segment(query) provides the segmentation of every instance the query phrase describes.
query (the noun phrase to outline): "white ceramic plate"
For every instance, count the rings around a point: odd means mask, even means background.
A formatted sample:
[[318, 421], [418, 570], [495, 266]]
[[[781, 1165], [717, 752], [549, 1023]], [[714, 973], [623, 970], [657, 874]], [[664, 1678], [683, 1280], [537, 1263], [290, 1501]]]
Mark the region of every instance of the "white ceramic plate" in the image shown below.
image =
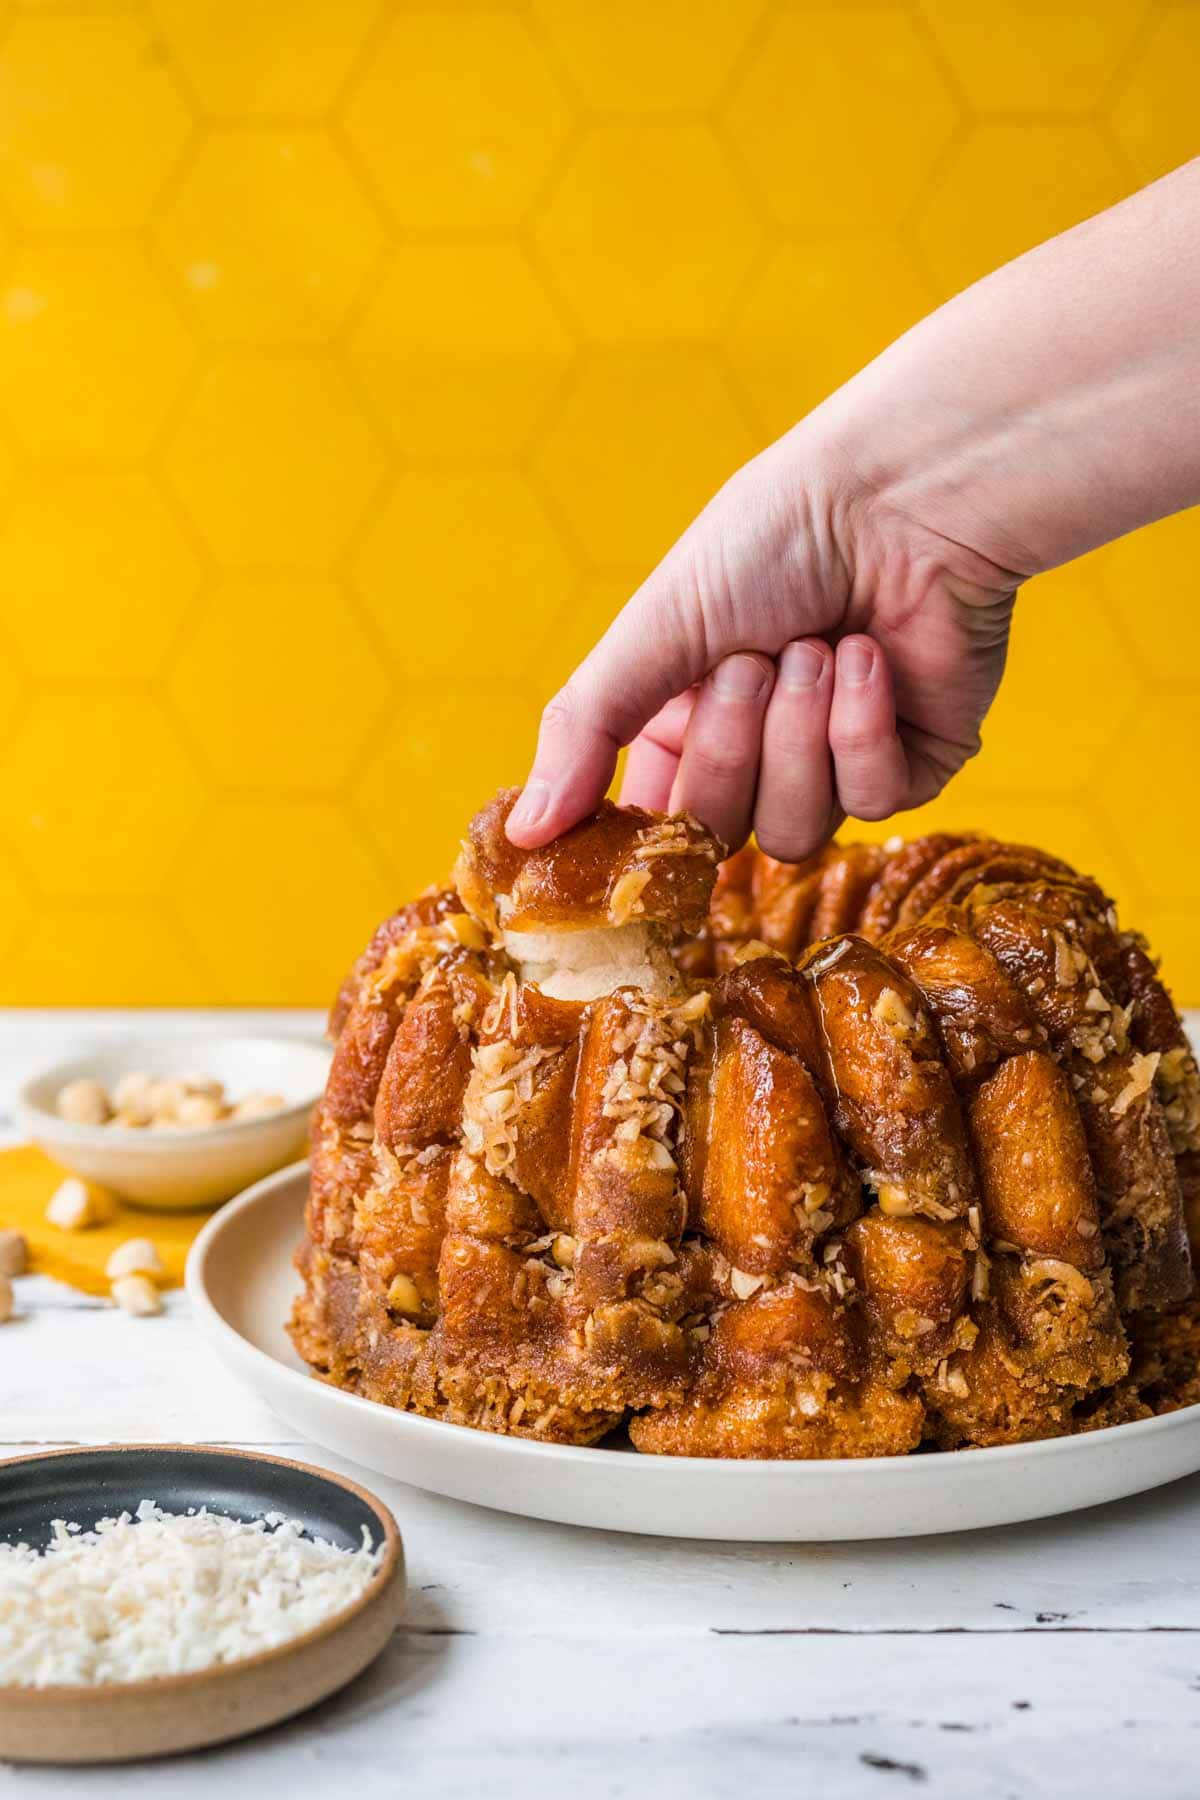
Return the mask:
[[[302, 1038], [237, 1036], [207, 1039], [129, 1038], [46, 1069], [26, 1081], [17, 1094], [16, 1115], [20, 1130], [62, 1166], [136, 1204], [157, 1210], [176, 1210], [215, 1204], [304, 1153], [310, 1113], [324, 1087], [332, 1054], [327, 1044]], [[234, 1100], [254, 1090], [280, 1093], [286, 1107], [263, 1116], [185, 1130], [147, 1130], [113, 1125], [83, 1125], [61, 1119], [55, 1108], [60, 1088], [79, 1077], [95, 1077], [111, 1090], [121, 1075], [136, 1069], [160, 1079], [196, 1071], [221, 1080]]]
[[578, 1525], [673, 1537], [792, 1542], [899, 1537], [994, 1526], [1073, 1511], [1149, 1489], [1200, 1469], [1200, 1407], [1077, 1437], [948, 1455], [812, 1462], [727, 1461], [644, 1456], [627, 1449], [564, 1447], [480, 1432], [400, 1412], [335, 1389], [307, 1375], [283, 1328], [298, 1281], [290, 1259], [301, 1236], [308, 1166], [299, 1164], [257, 1184], [209, 1221], [192, 1247], [186, 1282], [200, 1330], [227, 1365], [300, 1434], [366, 1467], [444, 1495], [515, 1513]]

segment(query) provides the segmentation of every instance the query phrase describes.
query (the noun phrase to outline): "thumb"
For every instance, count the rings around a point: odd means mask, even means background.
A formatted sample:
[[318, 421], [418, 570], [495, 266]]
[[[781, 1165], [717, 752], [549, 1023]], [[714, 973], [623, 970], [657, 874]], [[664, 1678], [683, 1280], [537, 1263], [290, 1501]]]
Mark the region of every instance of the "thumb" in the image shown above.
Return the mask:
[[670, 699], [692, 686], [706, 673], [712, 658], [694, 585], [685, 572], [690, 560], [673, 552], [621, 611], [589, 655], [543, 710], [533, 767], [506, 825], [511, 842], [530, 849], [549, 841], [595, 808], [611, 782], [619, 750], [631, 742]]
[[809, 507], [793, 467], [794, 453], [784, 438], [744, 466], [726, 483], [615, 619], [603, 637], [543, 712], [533, 769], [506, 827], [512, 843], [534, 848], [573, 825], [596, 806], [611, 781], [619, 748], [632, 742], [669, 700], [694, 686], [733, 651], [758, 651], [774, 657], [797, 632], [825, 631], [838, 610], [827, 594], [798, 578], [807, 558], [797, 550], [810, 539]]

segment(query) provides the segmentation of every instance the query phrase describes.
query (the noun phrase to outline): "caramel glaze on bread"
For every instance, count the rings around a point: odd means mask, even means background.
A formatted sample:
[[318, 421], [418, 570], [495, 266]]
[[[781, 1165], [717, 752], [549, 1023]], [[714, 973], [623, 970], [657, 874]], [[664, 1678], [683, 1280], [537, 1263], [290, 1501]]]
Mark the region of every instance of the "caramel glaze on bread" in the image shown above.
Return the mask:
[[311, 1193], [292, 1337], [322, 1378], [376, 1401], [471, 1427], [583, 1445], [625, 1425], [639, 1450], [677, 1455], [789, 1458], [878, 1455], [1029, 1440], [1119, 1422], [1196, 1397], [1188, 1206], [1200, 1189], [1200, 1076], [1175, 1009], [1140, 938], [1122, 931], [1104, 892], [1055, 857], [981, 836], [934, 836], [880, 847], [834, 846], [796, 866], [745, 849], [730, 859], [697, 821], [608, 805], [541, 851], [519, 851], [504, 836], [512, 789], [473, 819], [450, 887], [425, 894], [382, 925], [343, 986], [331, 1018], [336, 1056], [313, 1129]]

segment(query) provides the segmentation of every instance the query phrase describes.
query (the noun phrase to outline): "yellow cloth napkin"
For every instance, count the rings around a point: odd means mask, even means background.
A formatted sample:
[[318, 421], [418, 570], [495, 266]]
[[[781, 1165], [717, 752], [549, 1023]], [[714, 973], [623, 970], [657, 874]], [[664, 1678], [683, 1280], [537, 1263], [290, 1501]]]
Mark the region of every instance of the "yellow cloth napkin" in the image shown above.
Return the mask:
[[90, 1294], [107, 1297], [110, 1285], [104, 1269], [109, 1256], [118, 1245], [131, 1238], [148, 1238], [155, 1244], [166, 1272], [157, 1282], [164, 1287], [181, 1285], [187, 1251], [212, 1210], [158, 1212], [132, 1207], [114, 1198], [111, 1221], [79, 1231], [68, 1231], [50, 1224], [45, 1217], [46, 1204], [67, 1173], [32, 1145], [0, 1151], [0, 1228], [17, 1228], [28, 1240], [30, 1271], [51, 1276]]

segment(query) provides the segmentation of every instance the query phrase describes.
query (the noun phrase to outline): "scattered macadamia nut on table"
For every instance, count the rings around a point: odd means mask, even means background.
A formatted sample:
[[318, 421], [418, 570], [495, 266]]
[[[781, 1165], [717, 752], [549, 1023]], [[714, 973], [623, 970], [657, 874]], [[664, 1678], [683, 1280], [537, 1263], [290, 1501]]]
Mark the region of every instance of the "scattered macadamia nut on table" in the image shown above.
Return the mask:
[[14, 1309], [14, 1297], [12, 1284], [7, 1274], [0, 1273], [0, 1324], [6, 1323], [13, 1317]]
[[132, 1274], [140, 1274], [150, 1277], [156, 1277], [164, 1273], [164, 1266], [155, 1245], [147, 1238], [128, 1239], [116, 1248], [108, 1258], [105, 1271], [111, 1282]]
[[77, 1177], [69, 1177], [61, 1183], [46, 1205], [45, 1216], [47, 1222], [65, 1230], [82, 1230], [108, 1221], [112, 1215], [112, 1200], [102, 1190], [92, 1187]]
[[111, 1295], [114, 1302], [125, 1312], [136, 1317], [149, 1317], [163, 1312], [162, 1301], [156, 1286], [145, 1274], [131, 1273], [122, 1276], [111, 1283]]
[[24, 1234], [14, 1229], [0, 1229], [0, 1274], [7, 1278], [19, 1277], [28, 1271], [28, 1246]]

